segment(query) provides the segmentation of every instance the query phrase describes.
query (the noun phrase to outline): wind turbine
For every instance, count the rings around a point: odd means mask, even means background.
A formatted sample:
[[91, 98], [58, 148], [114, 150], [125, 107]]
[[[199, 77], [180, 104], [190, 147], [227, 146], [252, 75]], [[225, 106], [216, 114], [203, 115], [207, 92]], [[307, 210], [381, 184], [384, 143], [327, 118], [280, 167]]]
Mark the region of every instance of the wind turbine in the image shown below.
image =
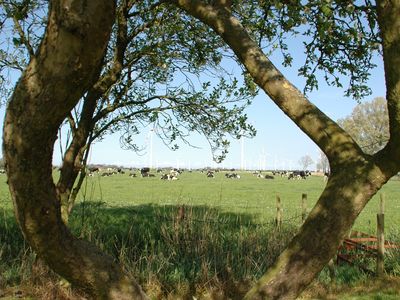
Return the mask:
[[266, 168], [266, 159], [267, 153], [265, 152], [265, 148], [263, 147], [261, 151], [261, 154], [259, 155], [260, 161], [259, 159], [259, 164], [260, 170], [265, 170]]
[[151, 128], [148, 134], [147, 138], [149, 145], [149, 154], [148, 158], [149, 168], [152, 169], [153, 167], [153, 138], [154, 128], [155, 127]]

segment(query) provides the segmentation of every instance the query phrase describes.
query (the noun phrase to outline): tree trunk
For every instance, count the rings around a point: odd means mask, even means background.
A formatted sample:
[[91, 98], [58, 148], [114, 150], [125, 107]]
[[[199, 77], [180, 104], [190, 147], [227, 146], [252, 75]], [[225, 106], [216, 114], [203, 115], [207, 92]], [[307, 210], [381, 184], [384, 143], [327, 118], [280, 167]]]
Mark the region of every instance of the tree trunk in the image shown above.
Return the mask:
[[[248, 300], [269, 299], [295, 299], [310, 283], [335, 254], [341, 242], [352, 226], [356, 218], [371, 198], [388, 179], [377, 167], [367, 163], [366, 165], [352, 166], [339, 172], [335, 172], [330, 178], [324, 191], [299, 232], [293, 239], [288, 246], [266, 273], [247, 294], [244, 299]], [[354, 173], [354, 167], [356, 167], [356, 177]]]
[[98, 97], [89, 92], [84, 101], [80, 119], [76, 128], [71, 128], [73, 133], [71, 143], [68, 147], [63, 158], [63, 163], [60, 169], [60, 176], [56, 186], [57, 193], [61, 204], [61, 213], [63, 221], [68, 225], [68, 219], [75, 202], [76, 193], [72, 193], [77, 178], [80, 172], [86, 172], [82, 169], [85, 167], [84, 160], [85, 152], [88, 151], [89, 147], [88, 141], [91, 130], [93, 130], [94, 124], [93, 115], [95, 111]]
[[230, 47], [255, 81], [285, 114], [323, 150], [329, 160], [331, 168], [331, 176], [324, 191], [300, 230], [274, 264], [247, 294], [244, 299], [295, 299], [310, 283], [335, 254], [340, 243], [350, 229], [356, 218], [371, 198], [400, 168], [398, 157], [400, 156], [400, 101], [399, 97], [400, 65], [398, 51], [400, 44], [400, 22], [398, 16], [400, 12], [400, 1], [381, 1], [380, 10], [381, 28], [386, 28], [381, 32], [384, 42], [384, 57], [390, 60], [384, 63], [388, 90], [387, 95], [391, 133], [391, 137], [387, 146], [374, 156], [366, 155], [349, 135], [315, 106], [277, 70], [235, 17], [231, 15], [230, 9], [209, 5], [199, 0], [170, 0], [175, 4], [212, 28]]
[[134, 280], [124, 273], [120, 266], [110, 257], [88, 242], [77, 239], [71, 234], [61, 219], [60, 206], [52, 176], [52, 155], [58, 129], [61, 123], [98, 76], [100, 67], [110, 35], [111, 28], [114, 20], [115, 2], [110, 0], [99, 1], [88, 0], [84, 1], [51, 1], [46, 32], [37, 54], [33, 57], [17, 84], [6, 112], [3, 131], [3, 151], [10, 190], [17, 220], [27, 241], [39, 256], [56, 272], [97, 299], [147, 299], [140, 287]]
[[[86, 162], [84, 158], [85, 152], [89, 151], [91, 144], [93, 140], [89, 138], [93, 132], [96, 123], [99, 119], [98, 115], [94, 116], [97, 105], [102, 96], [120, 79], [124, 61], [125, 52], [130, 40], [128, 36], [128, 12], [133, 3], [128, 1], [122, 1], [119, 5], [117, 15], [117, 38], [114, 47], [114, 57], [111, 64], [108, 66], [108, 70], [97, 79], [89, 89], [87, 94], [84, 99], [84, 102], [79, 121], [76, 128], [71, 128], [73, 134], [73, 138], [63, 158], [63, 164], [60, 171], [60, 177], [56, 186], [59, 199], [60, 197], [62, 218], [67, 225], [68, 219], [75, 202], [75, 200], [85, 176], [85, 170], [81, 169], [86, 166]], [[80, 175], [77, 185], [75, 183], [80, 171]]]

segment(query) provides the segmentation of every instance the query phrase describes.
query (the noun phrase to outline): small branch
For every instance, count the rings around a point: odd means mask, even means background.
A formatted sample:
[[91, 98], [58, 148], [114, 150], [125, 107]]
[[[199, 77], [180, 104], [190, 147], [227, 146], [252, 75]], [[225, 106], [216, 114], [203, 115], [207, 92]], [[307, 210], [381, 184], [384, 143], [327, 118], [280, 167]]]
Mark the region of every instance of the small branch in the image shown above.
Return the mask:
[[35, 56], [34, 51], [32, 47], [29, 42], [29, 41], [26, 37], [24, 32], [16, 17], [13, 17], [13, 19], [14, 25], [20, 37], [22, 42], [25, 46], [28, 52], [31, 59]]

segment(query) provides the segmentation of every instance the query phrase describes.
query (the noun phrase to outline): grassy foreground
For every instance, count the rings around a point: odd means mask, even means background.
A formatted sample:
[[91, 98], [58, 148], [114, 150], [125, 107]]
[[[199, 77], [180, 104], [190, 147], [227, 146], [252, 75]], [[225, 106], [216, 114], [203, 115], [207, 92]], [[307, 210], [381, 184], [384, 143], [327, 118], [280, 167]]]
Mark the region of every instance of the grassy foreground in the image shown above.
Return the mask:
[[[92, 241], [112, 255], [124, 265], [125, 269], [136, 277], [154, 299], [208, 299], [240, 299], [254, 281], [261, 276], [295, 233], [301, 222], [301, 194], [307, 193], [307, 203], [309, 210], [317, 199], [325, 184], [321, 177], [312, 177], [306, 180], [292, 181], [280, 177], [273, 180], [258, 179], [249, 173], [241, 173], [241, 179], [226, 179], [223, 172], [217, 174], [215, 179], [206, 178], [205, 173], [183, 173], [178, 181], [162, 181], [158, 178], [131, 178], [127, 174], [108, 177], [95, 176], [88, 178], [79, 196], [77, 205], [71, 217], [70, 227], [76, 235]], [[70, 290], [67, 284], [42, 265], [25, 243], [13, 217], [11, 201], [5, 183], [0, 183], [0, 294], [16, 293], [11, 287], [16, 286], [25, 294], [33, 295], [34, 299], [79, 299], [79, 292]], [[315, 283], [303, 296], [309, 298], [330, 298], [337, 294], [354, 299], [399, 299], [400, 286], [395, 279], [390, 279], [393, 284], [384, 288], [356, 269], [344, 266], [336, 268], [336, 283], [332, 283], [327, 270], [323, 271]], [[398, 242], [400, 181], [392, 180], [383, 189], [386, 201], [386, 235]], [[355, 224], [354, 229], [374, 234], [379, 194], [368, 205]], [[390, 253], [387, 258], [387, 268], [393, 277], [400, 275], [399, 253]], [[276, 194], [282, 199], [283, 215], [283, 227], [278, 231], [274, 225]], [[378, 285], [378, 290], [369, 290], [368, 296], [379, 298], [357, 298], [357, 286], [364, 286], [367, 281], [370, 287]], [[346, 286], [350, 296], [346, 296]]]

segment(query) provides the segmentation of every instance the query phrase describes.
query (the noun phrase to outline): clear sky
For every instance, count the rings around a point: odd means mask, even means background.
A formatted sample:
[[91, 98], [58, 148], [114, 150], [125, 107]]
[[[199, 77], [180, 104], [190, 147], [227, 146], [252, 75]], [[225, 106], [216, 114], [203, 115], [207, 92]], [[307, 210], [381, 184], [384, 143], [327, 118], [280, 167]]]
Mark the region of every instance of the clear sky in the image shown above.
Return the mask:
[[[287, 117], [279, 109], [264, 93], [260, 92], [247, 111], [248, 118], [258, 131], [256, 137], [242, 141], [232, 140], [229, 153], [224, 161], [219, 165], [213, 162], [211, 151], [205, 139], [200, 136], [195, 135], [191, 138], [192, 144], [201, 148], [197, 149], [181, 143], [179, 151], [171, 151], [147, 128], [138, 139], [147, 145], [147, 151], [140, 156], [133, 152], [119, 149], [119, 135], [110, 136], [100, 143], [94, 145], [90, 157], [90, 163], [107, 163], [128, 166], [146, 166], [161, 167], [170, 166], [177, 167], [196, 168], [208, 166], [213, 167], [221, 166], [231, 168], [238, 168], [243, 164], [248, 169], [300, 169], [299, 160], [303, 155], [310, 155], [316, 163], [319, 156], [319, 148]], [[319, 90], [309, 94], [308, 98], [325, 113], [334, 120], [348, 116], [357, 103], [355, 100], [343, 96], [345, 90], [327, 86], [322, 80]], [[369, 84], [372, 89], [373, 94], [363, 101], [368, 101], [379, 96], [385, 96], [385, 90], [383, 70], [381, 63], [377, 58], [378, 67], [374, 70]], [[304, 88], [304, 79], [297, 76], [297, 67], [286, 69], [280, 68], [286, 77], [300, 89]], [[55, 164], [60, 162], [59, 157], [55, 156]]]
[[[180, 144], [180, 149], [176, 151], [170, 151], [147, 127], [138, 138], [138, 144], [147, 144], [147, 151], [139, 155], [131, 151], [122, 150], [119, 145], [119, 134], [106, 137], [102, 142], [96, 143], [92, 148], [89, 159], [89, 163], [96, 164], [113, 164], [123, 166], [182, 167], [186, 168], [217, 167], [239, 168], [242, 164], [248, 169], [300, 169], [299, 159], [308, 154], [316, 163], [319, 156], [319, 149], [293, 122], [286, 117], [264, 93], [261, 91], [247, 110], [247, 114], [250, 121], [256, 128], [258, 134], [252, 139], [245, 139], [241, 141], [232, 140], [230, 150], [225, 161], [218, 165], [212, 159], [212, 154], [205, 138], [194, 134], [190, 140], [192, 144], [200, 148], [194, 148], [184, 144]], [[327, 86], [321, 79], [319, 90], [309, 93], [308, 98], [333, 120], [349, 115], [357, 102], [352, 99], [343, 97], [344, 91], [340, 89]], [[295, 52], [301, 53], [303, 49], [296, 49], [296, 41], [289, 43], [289, 49], [295, 53], [293, 68], [285, 68], [280, 65], [281, 59], [279, 55], [272, 55], [271, 60], [295, 86], [302, 90], [304, 86], [304, 79], [297, 76], [297, 68], [302, 62], [302, 55]], [[378, 57], [375, 62], [378, 66], [373, 72], [369, 84], [374, 93], [363, 101], [368, 101], [379, 96], [385, 96], [385, 87], [382, 63]], [[58, 165], [61, 163], [61, 158], [56, 143], [53, 162]], [[3, 124], [4, 112], [4, 106], [1, 110], [1, 124]], [[233, 64], [228, 68], [239, 68]], [[315, 165], [309, 168], [314, 169]]]

